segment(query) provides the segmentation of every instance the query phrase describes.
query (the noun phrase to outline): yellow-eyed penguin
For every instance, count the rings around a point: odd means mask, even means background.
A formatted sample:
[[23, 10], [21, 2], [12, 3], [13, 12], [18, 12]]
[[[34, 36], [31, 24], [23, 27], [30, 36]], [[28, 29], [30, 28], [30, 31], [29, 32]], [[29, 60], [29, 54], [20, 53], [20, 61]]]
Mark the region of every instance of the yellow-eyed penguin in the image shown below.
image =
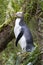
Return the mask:
[[33, 38], [31, 33], [28, 27], [25, 23], [23, 17], [23, 13], [21, 12], [17, 12], [16, 15], [17, 17], [15, 21], [14, 33], [16, 38], [16, 47], [18, 42], [19, 43], [23, 51], [24, 50], [27, 52], [32, 52], [30, 51], [34, 50]]

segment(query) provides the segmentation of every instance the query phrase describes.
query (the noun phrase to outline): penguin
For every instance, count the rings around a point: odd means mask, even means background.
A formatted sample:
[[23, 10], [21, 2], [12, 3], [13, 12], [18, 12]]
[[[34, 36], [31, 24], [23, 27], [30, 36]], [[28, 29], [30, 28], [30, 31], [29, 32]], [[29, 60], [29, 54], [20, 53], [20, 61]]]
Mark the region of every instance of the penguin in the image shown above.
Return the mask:
[[27, 52], [29, 52], [33, 51], [35, 46], [34, 46], [33, 42], [33, 38], [30, 30], [24, 21], [23, 12], [17, 12], [16, 15], [17, 17], [15, 21], [14, 32], [16, 40], [16, 47], [19, 42], [21, 49]]

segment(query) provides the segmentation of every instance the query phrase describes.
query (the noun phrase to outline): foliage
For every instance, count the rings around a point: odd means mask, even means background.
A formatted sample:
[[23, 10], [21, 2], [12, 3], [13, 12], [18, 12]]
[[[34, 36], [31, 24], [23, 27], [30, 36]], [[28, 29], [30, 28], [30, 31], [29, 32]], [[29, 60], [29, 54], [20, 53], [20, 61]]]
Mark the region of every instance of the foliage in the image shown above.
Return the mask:
[[8, 1], [6, 0], [0, 0], [0, 24], [1, 24], [5, 21], [6, 11], [8, 3]]
[[[35, 44], [36, 48], [34, 52], [29, 52], [29, 53], [28, 52], [26, 54], [23, 54], [23, 55], [22, 54], [19, 56], [19, 55], [17, 55], [18, 52], [21, 52], [21, 49], [20, 46], [18, 45], [18, 47], [15, 46], [15, 39], [14, 39], [11, 42], [9, 42], [9, 44], [7, 45], [7, 48], [2, 53], [0, 53], [0, 62], [2, 65], [15, 65], [17, 63], [17, 65], [19, 64], [20, 62], [22, 62], [20, 65], [24, 64], [23, 65], [26, 65], [27, 63], [32, 62], [34, 64], [36, 61], [37, 60], [40, 53], [40, 51], [38, 50], [38, 47]], [[17, 62], [18, 59], [20, 60]], [[23, 59], [24, 58], [24, 59]], [[23, 62], [22, 61], [23, 61]]]
[[41, 0], [39, 1], [41, 9], [43, 10], [43, 0]]

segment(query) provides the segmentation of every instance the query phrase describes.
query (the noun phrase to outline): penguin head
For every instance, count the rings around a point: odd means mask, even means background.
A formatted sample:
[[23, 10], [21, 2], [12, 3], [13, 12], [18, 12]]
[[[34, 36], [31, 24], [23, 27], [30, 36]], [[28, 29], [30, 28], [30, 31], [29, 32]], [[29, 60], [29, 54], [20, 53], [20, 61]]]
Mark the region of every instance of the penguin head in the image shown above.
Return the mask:
[[16, 17], [20, 18], [23, 17], [23, 12], [17, 12], [16, 15]]

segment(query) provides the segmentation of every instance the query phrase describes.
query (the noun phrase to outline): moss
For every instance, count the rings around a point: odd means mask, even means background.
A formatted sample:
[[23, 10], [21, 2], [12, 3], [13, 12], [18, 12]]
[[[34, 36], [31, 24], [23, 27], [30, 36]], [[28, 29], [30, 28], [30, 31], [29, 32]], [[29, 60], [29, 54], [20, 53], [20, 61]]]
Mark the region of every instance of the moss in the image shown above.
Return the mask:
[[8, 44], [6, 49], [1, 53], [0, 54], [0, 60], [2, 64], [3, 65], [8, 65], [6, 64], [10, 65], [14, 65], [16, 60], [17, 54], [18, 51], [19, 53], [20, 49], [19, 44], [17, 48], [15, 45], [15, 39], [14, 39], [10, 42], [8, 43], [10, 44]]

